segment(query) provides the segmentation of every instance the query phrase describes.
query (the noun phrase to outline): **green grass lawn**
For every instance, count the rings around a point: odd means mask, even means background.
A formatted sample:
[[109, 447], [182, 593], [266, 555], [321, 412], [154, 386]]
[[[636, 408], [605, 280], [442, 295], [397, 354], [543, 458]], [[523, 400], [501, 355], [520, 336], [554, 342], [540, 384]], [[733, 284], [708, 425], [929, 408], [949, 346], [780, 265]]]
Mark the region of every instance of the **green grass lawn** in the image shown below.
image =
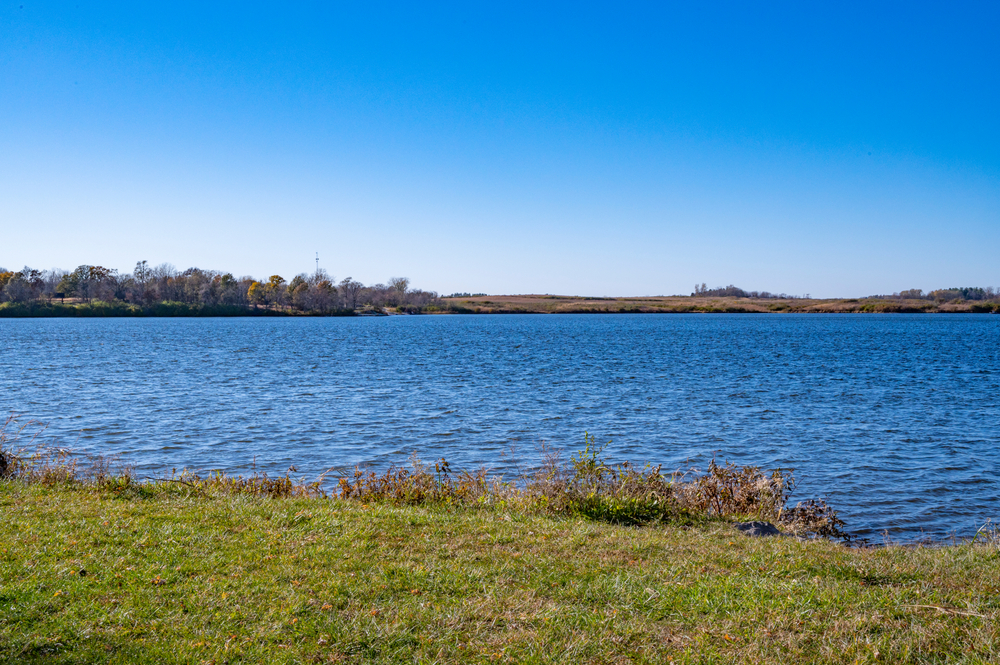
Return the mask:
[[583, 662], [886, 662], [992, 662], [1000, 650], [1000, 549], [993, 543], [933, 548], [850, 549], [829, 541], [746, 537], [722, 521], [695, 527], [611, 525], [586, 519], [469, 508], [407, 507], [313, 498], [270, 499], [243, 495], [205, 495], [177, 483], [146, 486], [128, 496], [92, 487], [35, 485], [0, 481], [0, 661], [60, 663]]

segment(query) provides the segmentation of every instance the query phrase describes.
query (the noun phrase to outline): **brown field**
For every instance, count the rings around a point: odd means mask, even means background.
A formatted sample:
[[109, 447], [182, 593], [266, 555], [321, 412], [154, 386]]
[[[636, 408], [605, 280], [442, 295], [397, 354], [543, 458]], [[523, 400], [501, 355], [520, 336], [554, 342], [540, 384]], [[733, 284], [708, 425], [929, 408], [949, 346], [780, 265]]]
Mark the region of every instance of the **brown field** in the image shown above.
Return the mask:
[[612, 298], [546, 295], [488, 295], [488, 296], [444, 298], [453, 311], [475, 313], [668, 313], [703, 312], [768, 313], [893, 313], [1000, 312], [1000, 303], [959, 301], [937, 302], [928, 300], [885, 297], [850, 299], [761, 299], [726, 297], [694, 297], [680, 296]]

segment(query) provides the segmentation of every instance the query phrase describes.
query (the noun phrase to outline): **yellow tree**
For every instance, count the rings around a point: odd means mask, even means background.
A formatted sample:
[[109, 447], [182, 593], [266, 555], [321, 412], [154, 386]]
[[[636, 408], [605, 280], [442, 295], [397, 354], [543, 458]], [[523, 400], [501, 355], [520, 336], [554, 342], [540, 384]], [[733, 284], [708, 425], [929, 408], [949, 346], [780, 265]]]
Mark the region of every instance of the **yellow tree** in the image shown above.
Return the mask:
[[265, 294], [263, 285], [259, 282], [253, 281], [249, 287], [247, 294], [249, 302], [256, 307], [259, 304], [264, 301]]
[[266, 296], [269, 303], [273, 303], [276, 305], [280, 305], [284, 299], [285, 291], [283, 287], [285, 280], [279, 275], [273, 275], [269, 277], [266, 287]]

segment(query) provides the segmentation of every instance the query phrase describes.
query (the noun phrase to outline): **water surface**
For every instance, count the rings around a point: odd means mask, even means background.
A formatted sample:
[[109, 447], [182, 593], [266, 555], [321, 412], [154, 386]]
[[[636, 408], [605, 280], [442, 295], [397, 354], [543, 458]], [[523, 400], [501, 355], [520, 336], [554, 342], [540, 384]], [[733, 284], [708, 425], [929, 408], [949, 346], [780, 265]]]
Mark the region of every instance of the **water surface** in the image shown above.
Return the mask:
[[851, 529], [870, 536], [887, 531], [896, 539], [970, 535], [988, 518], [1000, 518], [1000, 317], [983, 315], [604, 315], [588, 314], [349, 318], [139, 319], [0, 319], [0, 409], [44, 421], [62, 445], [87, 452], [119, 454], [147, 475], [175, 468], [246, 470], [255, 460], [259, 468], [281, 473], [293, 464], [300, 474], [316, 475], [331, 466], [404, 464], [414, 450], [425, 460], [444, 456], [457, 466], [487, 465], [503, 470], [537, 463], [539, 444], [576, 450], [585, 430], [611, 442], [611, 458], [664, 463], [667, 468], [705, 464], [712, 454], [742, 463], [795, 468], [801, 497], [824, 496], [841, 511]]

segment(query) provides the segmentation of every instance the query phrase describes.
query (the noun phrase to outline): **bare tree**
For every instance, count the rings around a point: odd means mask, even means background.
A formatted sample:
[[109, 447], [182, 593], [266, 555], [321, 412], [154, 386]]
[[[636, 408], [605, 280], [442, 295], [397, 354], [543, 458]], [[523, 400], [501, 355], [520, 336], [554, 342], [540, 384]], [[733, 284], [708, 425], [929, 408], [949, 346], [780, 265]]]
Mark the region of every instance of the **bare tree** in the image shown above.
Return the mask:
[[328, 274], [324, 269], [318, 269], [315, 274], [307, 279], [309, 287], [305, 300], [307, 309], [317, 311], [328, 311], [335, 308], [335, 300], [337, 293], [337, 289], [333, 284], [334, 278]]
[[153, 272], [146, 260], [137, 261], [133, 276], [133, 278], [140, 288], [145, 288], [146, 284], [153, 276]]
[[394, 303], [397, 305], [401, 305], [405, 304], [405, 298], [411, 281], [405, 277], [392, 277], [389, 281], [389, 287], [393, 293]]
[[52, 269], [43, 272], [42, 277], [44, 283], [44, 287], [43, 291], [46, 296], [50, 298], [54, 297], [58, 290], [58, 286], [62, 279], [68, 274], [65, 270], [57, 269]]
[[346, 277], [338, 286], [339, 290], [344, 297], [349, 309], [357, 309], [358, 297], [364, 287], [362, 283], [354, 280], [350, 277]]

